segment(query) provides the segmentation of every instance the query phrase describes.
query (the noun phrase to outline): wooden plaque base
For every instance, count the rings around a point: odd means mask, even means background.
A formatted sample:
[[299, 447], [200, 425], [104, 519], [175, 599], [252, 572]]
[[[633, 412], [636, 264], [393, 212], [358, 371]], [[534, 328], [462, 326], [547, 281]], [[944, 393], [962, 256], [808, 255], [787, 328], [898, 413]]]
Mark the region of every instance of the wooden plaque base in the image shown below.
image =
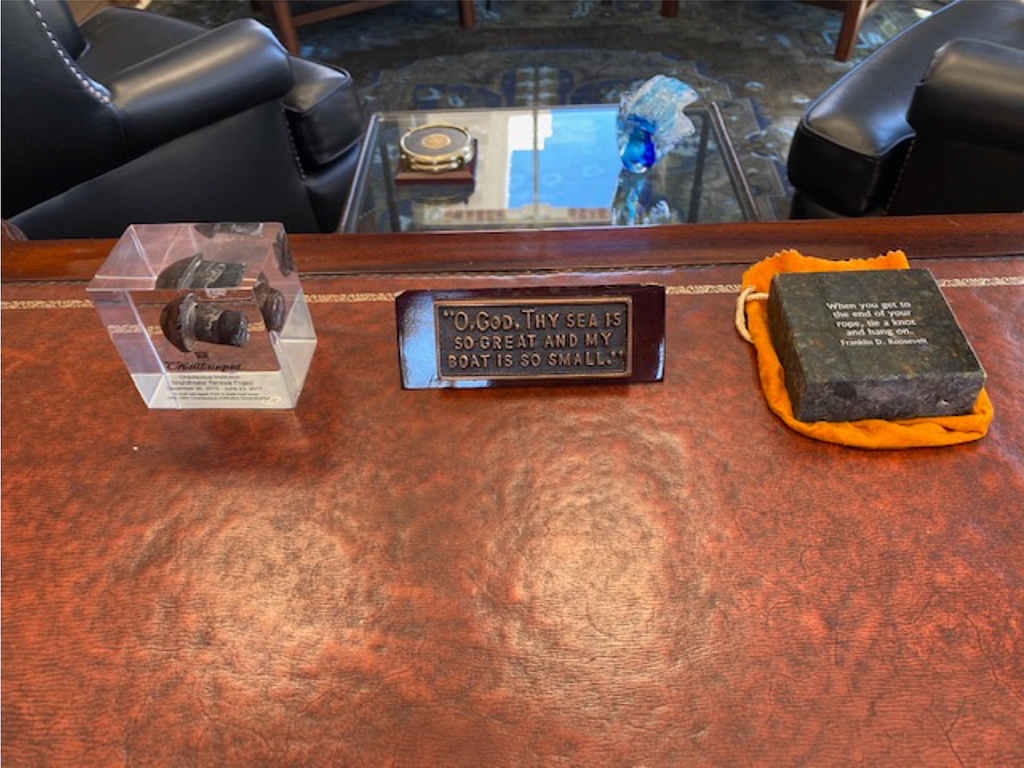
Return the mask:
[[474, 183], [477, 157], [477, 141], [473, 139], [473, 159], [463, 167], [455, 170], [436, 172], [429, 172], [413, 170], [408, 167], [404, 159], [400, 160], [399, 168], [395, 175], [395, 184], [443, 184], [447, 185], [468, 184]]

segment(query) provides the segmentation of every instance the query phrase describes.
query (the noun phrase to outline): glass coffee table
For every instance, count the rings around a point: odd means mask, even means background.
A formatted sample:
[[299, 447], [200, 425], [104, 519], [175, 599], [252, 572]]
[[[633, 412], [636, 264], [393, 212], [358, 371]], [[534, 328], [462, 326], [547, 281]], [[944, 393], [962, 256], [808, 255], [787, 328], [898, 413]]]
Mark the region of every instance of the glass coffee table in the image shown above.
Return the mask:
[[[619, 160], [615, 129], [617, 105], [572, 106], [376, 113], [372, 116], [340, 227], [342, 232], [386, 232], [586, 228], [752, 220], [757, 218], [752, 195], [730, 142], [719, 107], [715, 103], [686, 109], [697, 130], [645, 174], [628, 173]], [[400, 170], [400, 140], [410, 129], [432, 124], [448, 124], [466, 128], [477, 143], [473, 177], [451, 183], [442, 179], [425, 183], [396, 182], [396, 172]]]

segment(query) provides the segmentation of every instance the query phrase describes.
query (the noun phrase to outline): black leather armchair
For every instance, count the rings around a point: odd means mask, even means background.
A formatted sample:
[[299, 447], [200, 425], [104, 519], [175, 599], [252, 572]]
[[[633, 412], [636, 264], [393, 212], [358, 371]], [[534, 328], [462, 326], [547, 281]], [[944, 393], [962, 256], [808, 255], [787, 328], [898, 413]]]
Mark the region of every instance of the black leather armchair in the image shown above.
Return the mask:
[[359, 96], [347, 72], [289, 56], [268, 29], [252, 20], [239, 20], [213, 30], [143, 11], [109, 7], [77, 26], [64, 0], [23, 0], [2, 3], [2, 215], [34, 239], [119, 236], [130, 223], [170, 221], [281, 221], [290, 232], [333, 231], [337, 226], [352, 177], [363, 125]]
[[984, 212], [1018, 212], [1024, 210], [1024, 3], [1014, 0], [960, 1], [945, 7], [892, 39], [854, 68], [808, 108], [795, 133], [788, 160], [788, 176], [795, 190], [791, 217], [808, 218]]

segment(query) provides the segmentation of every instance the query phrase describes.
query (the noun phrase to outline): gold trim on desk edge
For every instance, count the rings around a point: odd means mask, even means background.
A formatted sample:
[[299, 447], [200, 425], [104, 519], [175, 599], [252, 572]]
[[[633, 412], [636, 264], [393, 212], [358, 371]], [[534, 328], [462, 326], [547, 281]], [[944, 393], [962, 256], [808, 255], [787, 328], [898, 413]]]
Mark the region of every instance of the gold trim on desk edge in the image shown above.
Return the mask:
[[[308, 304], [334, 304], [380, 302], [393, 302], [399, 292], [358, 292], [356, 293], [317, 293], [304, 295]], [[77, 299], [58, 299], [56, 300], [0, 300], [0, 310], [7, 311], [27, 310], [76, 309], [93, 309], [92, 301]], [[1012, 276], [952, 278], [936, 279], [940, 288], [970, 288], [1015, 287], [1024, 286], [1024, 276]], [[689, 296], [731, 294], [738, 294], [741, 287], [737, 284], [692, 284], [692, 285], [665, 286], [666, 295], [685, 295]], [[489, 289], [482, 287], [474, 290], [483, 292]], [[8, 284], [9, 289], [15, 286]]]

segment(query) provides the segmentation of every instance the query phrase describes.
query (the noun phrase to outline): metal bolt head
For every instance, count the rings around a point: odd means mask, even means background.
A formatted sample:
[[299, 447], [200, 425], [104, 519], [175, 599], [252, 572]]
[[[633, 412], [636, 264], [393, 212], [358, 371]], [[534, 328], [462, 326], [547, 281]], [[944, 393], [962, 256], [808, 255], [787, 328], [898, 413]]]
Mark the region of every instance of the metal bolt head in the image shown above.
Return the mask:
[[180, 352], [193, 352], [198, 341], [240, 347], [245, 346], [249, 341], [248, 320], [242, 312], [224, 309], [214, 304], [199, 302], [194, 294], [190, 293], [165, 305], [161, 313], [160, 323], [165, 336]]

